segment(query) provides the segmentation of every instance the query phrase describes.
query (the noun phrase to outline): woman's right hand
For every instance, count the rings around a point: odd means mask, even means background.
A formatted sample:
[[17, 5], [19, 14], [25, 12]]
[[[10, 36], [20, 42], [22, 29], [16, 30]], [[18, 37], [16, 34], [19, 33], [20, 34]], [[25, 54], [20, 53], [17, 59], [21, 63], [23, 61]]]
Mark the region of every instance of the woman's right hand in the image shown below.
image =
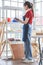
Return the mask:
[[19, 19], [17, 18], [13, 18], [17, 21], [19, 21]]

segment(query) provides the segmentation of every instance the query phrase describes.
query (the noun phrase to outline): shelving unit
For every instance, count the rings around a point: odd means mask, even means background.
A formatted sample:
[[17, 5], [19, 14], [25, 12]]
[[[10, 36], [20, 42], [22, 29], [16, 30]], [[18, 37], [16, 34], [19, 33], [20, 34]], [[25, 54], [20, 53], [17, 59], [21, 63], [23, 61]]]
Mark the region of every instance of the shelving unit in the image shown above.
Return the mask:
[[[6, 50], [5, 50], [5, 56], [6, 56], [6, 59], [10, 56], [8, 56], [8, 52], [10, 51], [8, 50], [8, 45], [9, 43], [8, 43], [8, 38], [12, 37], [11, 38], [17, 38], [18, 39], [18, 38], [21, 39], [21, 36], [22, 36], [21, 33], [22, 33], [21, 30], [15, 30], [13, 31], [13, 30], [8, 30], [9, 28], [11, 29], [11, 25], [12, 25], [12, 23], [11, 22], [9, 23], [6, 21], [6, 28], [4, 32], [6, 38], [6, 46], [5, 47], [7, 47], [5, 48]], [[10, 18], [13, 19], [13, 17], [11, 17], [11, 11], [14, 11], [15, 12], [15, 14], [14, 14], [16, 16], [17, 14], [16, 13], [18, 13], [20, 11], [20, 12], [23, 11], [23, 8], [22, 7], [13, 7], [13, 6], [11, 6], [11, 4], [10, 4], [10, 6], [4, 6], [4, 2], [5, 0], [2, 0], [2, 5], [3, 5], [2, 8], [0, 7], [2, 9], [2, 15], [3, 17], [1, 17], [7, 19], [8, 16], [8, 9], [10, 11]], [[4, 12], [7, 14], [4, 14]], [[21, 26], [22, 24], [19, 24]], [[14, 25], [15, 23], [13, 23]], [[19, 14], [18, 14], [19, 17]], [[10, 2], [11, 3], [11, 1]], [[16, 11], [18, 11], [16, 12]], [[8, 27], [10, 27], [8, 28]], [[13, 35], [15, 35], [13, 36]], [[4, 55], [2, 54], [2, 55]], [[11, 24], [10, 23], [11, 23]], [[10, 25], [9, 25], [10, 24]], [[21, 40], [22, 41], [22, 40]]]

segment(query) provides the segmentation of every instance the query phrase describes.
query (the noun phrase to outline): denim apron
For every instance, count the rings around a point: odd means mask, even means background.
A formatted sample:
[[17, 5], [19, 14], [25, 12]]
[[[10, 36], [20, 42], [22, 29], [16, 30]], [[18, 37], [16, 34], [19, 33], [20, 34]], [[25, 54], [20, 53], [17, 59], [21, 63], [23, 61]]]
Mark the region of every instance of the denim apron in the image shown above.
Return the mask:
[[[28, 24], [24, 24], [23, 27], [23, 41], [26, 41], [28, 38]], [[25, 22], [25, 17], [23, 15], [23, 19]]]
[[[33, 58], [32, 57], [31, 44], [30, 45], [31, 37], [31, 25], [29, 24], [24, 24], [23, 27], [23, 40], [25, 44], [24, 43], [25, 51], [25, 57], [29, 59]], [[23, 17], [24, 22], [25, 21], [25, 17]]]

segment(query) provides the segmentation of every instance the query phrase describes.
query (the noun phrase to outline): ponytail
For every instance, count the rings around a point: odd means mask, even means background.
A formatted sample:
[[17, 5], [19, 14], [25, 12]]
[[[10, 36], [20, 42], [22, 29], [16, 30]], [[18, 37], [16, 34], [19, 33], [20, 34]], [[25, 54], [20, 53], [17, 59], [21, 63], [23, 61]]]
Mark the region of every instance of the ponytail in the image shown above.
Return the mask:
[[34, 12], [33, 5], [34, 4], [30, 3], [31, 5], [31, 7], [33, 14], [34, 17]]

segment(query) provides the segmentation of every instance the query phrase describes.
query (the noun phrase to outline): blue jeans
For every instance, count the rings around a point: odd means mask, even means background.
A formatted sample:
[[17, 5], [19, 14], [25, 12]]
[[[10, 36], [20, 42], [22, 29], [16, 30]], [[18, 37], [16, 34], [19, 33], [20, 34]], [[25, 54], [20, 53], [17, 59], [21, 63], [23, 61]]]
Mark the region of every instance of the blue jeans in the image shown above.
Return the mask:
[[25, 49], [25, 55], [27, 59], [28, 59], [32, 58], [31, 45], [30, 43], [31, 39], [32, 26], [29, 24], [24, 24], [23, 29], [23, 38]]

